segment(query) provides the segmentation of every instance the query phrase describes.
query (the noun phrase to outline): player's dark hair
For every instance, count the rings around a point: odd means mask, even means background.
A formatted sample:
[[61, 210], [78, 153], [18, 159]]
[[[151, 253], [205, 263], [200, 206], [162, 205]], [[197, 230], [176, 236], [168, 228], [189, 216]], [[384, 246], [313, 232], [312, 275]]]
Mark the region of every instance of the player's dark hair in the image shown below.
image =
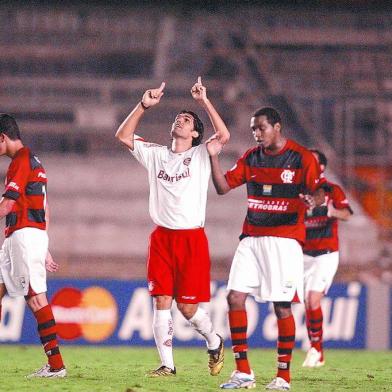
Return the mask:
[[192, 116], [194, 121], [194, 130], [198, 132], [198, 137], [192, 139], [192, 146], [196, 146], [201, 144], [203, 138], [204, 132], [204, 126], [197, 114], [189, 110], [183, 110], [179, 113], [182, 114], [188, 114]]
[[262, 108], [257, 110], [253, 115], [253, 117], [264, 116], [266, 116], [268, 123], [273, 126], [278, 123], [282, 125], [282, 121], [280, 116], [278, 112], [274, 109], [270, 107], [264, 107]]
[[316, 154], [318, 156], [318, 160], [320, 165], [324, 165], [326, 168], [328, 161], [326, 155], [319, 150], [315, 149], [310, 149], [311, 152]]
[[21, 138], [19, 128], [14, 118], [11, 116], [7, 114], [0, 114], [0, 133], [2, 133], [6, 135], [9, 139], [14, 140], [21, 140]]

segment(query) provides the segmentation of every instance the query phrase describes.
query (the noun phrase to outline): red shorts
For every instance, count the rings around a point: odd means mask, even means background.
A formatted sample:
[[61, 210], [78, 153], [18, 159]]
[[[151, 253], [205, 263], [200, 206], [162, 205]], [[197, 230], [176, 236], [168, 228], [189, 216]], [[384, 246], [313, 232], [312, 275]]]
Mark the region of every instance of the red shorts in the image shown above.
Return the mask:
[[149, 292], [151, 296], [166, 295], [174, 297], [178, 303], [191, 303], [208, 302], [210, 299], [210, 259], [209, 255], [208, 242], [203, 228], [184, 230], [173, 230], [158, 226], [150, 235], [149, 252], [147, 267], [148, 283]]

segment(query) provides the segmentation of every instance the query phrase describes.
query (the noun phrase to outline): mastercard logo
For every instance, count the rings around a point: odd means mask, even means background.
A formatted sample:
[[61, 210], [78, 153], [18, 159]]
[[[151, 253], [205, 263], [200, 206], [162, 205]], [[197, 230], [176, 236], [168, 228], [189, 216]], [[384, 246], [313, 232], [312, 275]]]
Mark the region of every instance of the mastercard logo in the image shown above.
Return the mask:
[[117, 325], [118, 319], [118, 308], [115, 300], [109, 291], [101, 287], [93, 286], [82, 291], [75, 288], [66, 287], [56, 292], [52, 299], [51, 303], [54, 316], [56, 321], [58, 337], [68, 340], [72, 340], [82, 337], [91, 342], [99, 342], [104, 340], [112, 335]]

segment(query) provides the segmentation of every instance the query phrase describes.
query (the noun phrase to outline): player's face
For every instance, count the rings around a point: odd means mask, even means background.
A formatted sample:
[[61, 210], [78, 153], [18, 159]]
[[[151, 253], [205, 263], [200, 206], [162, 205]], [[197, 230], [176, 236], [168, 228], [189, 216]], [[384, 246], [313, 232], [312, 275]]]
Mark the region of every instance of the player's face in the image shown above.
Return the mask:
[[172, 125], [171, 134], [173, 138], [184, 138], [192, 140], [193, 137], [197, 137], [198, 133], [194, 129], [194, 121], [193, 116], [187, 113], [181, 113], [176, 116], [175, 120]]
[[2, 156], [6, 154], [6, 144], [4, 134], [1, 133], [0, 136], [0, 156]]
[[254, 138], [257, 144], [261, 145], [264, 148], [269, 149], [273, 149], [277, 143], [280, 136], [280, 131], [281, 127], [279, 123], [278, 123], [273, 126], [269, 123], [267, 117], [263, 115], [255, 117], [252, 116], [250, 125], [253, 133]]

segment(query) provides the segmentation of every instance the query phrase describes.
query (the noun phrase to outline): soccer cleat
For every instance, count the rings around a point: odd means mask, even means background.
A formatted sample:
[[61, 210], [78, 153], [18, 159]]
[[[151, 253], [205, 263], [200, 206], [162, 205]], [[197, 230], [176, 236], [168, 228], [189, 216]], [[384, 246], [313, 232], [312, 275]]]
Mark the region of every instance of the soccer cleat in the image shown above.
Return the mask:
[[256, 387], [256, 384], [254, 374], [252, 370], [250, 374], [239, 372], [238, 370], [234, 370], [236, 371], [233, 371], [230, 378], [227, 382], [220, 385], [221, 390], [222, 389], [251, 389]]
[[320, 367], [324, 365], [326, 361], [322, 360], [321, 361], [322, 355], [323, 354], [315, 349], [317, 348], [311, 347], [309, 351], [307, 353], [305, 360], [302, 365], [302, 367], [310, 367], [308, 368]]
[[271, 383], [266, 386], [266, 390], [273, 390], [286, 391], [290, 390], [290, 383], [287, 382], [287, 381], [280, 377], [275, 377], [271, 382]]
[[58, 369], [52, 369], [49, 364], [45, 364], [44, 366], [35, 372], [25, 377], [30, 378], [62, 378], [66, 377], [67, 373], [66, 369], [65, 367]]
[[214, 350], [208, 350], [209, 357], [208, 366], [210, 370], [210, 375], [214, 376], [218, 375], [223, 367], [224, 361], [224, 343], [223, 339], [219, 334], [218, 336], [220, 339], [220, 343], [218, 348]]
[[152, 378], [157, 377], [161, 377], [172, 376], [176, 375], [176, 368], [172, 369], [166, 366], [162, 365], [162, 366], [154, 370], [150, 371], [146, 374], [146, 376]]

